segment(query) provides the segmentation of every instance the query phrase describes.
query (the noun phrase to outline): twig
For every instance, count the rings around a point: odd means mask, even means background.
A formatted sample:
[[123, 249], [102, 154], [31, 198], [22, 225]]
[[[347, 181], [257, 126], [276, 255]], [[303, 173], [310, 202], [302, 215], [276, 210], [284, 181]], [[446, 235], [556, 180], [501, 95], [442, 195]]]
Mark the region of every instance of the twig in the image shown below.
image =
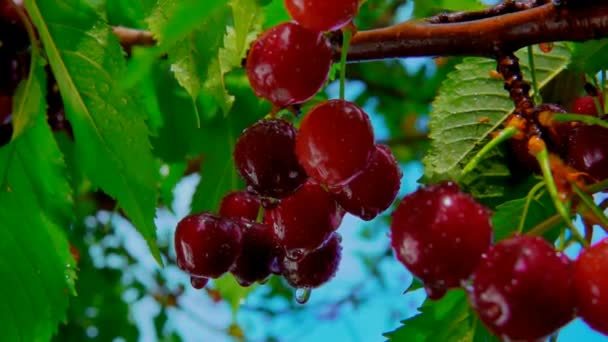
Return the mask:
[[113, 32], [118, 38], [122, 46], [126, 48], [129, 48], [133, 46], [152, 46], [156, 44], [156, 41], [150, 32], [142, 30], [130, 28], [120, 26], [112, 27]]
[[435, 24], [446, 23], [453, 23], [477, 20], [520, 11], [530, 9], [544, 4], [547, 1], [541, 1], [543, 2], [533, 0], [525, 1], [506, 0], [506, 1], [486, 9], [479, 11], [464, 12], [442, 13], [428, 19], [427, 22]]

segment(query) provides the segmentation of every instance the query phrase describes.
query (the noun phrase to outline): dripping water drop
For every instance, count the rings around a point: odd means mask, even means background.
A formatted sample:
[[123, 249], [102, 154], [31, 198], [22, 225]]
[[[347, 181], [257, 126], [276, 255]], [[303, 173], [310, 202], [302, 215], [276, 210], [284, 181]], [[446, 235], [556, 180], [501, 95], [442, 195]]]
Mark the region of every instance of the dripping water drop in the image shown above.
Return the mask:
[[309, 301], [312, 292], [310, 288], [297, 288], [295, 294], [295, 298], [298, 304], [305, 304]]

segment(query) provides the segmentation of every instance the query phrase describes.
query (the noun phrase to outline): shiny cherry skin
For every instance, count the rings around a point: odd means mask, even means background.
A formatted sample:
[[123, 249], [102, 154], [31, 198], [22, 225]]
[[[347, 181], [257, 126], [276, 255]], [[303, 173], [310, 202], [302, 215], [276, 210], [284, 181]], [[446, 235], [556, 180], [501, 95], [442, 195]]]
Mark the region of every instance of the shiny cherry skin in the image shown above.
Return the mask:
[[[575, 113], [595, 116], [599, 115], [595, 100], [598, 98], [588, 95], [586, 96], [580, 97], [574, 100], [572, 104], [572, 112]], [[602, 97], [599, 98], [600, 106], [603, 109], [604, 102]]]
[[512, 340], [534, 341], [551, 334], [574, 318], [575, 314], [575, 302], [572, 263], [564, 254], [556, 251], [550, 244], [540, 237], [524, 236], [516, 236], [497, 243], [484, 257], [474, 273], [472, 289], [470, 296], [473, 308], [487, 327], [497, 335]]
[[282, 275], [289, 284], [295, 288], [315, 288], [320, 286], [329, 281], [337, 272], [341, 258], [341, 238], [338, 233], [334, 233], [327, 241], [324, 245], [309, 254], [299, 261], [293, 261], [288, 258], [284, 258], [281, 265]]
[[481, 259], [481, 255], [489, 249], [492, 239], [492, 228], [489, 211], [467, 194], [462, 192], [455, 183], [447, 182], [421, 188], [405, 197], [393, 214], [391, 228], [391, 243], [397, 258], [411, 272], [423, 282], [430, 299], [440, 299], [447, 289], [461, 286], [462, 282], [468, 279]]
[[369, 221], [388, 208], [394, 201], [400, 187], [402, 173], [398, 164], [388, 146], [382, 145], [376, 145], [365, 168], [357, 175], [343, 186], [336, 189], [335, 195], [339, 205], [348, 212], [365, 220]]
[[299, 161], [309, 176], [321, 183], [331, 187], [343, 185], [359, 173], [367, 164], [369, 157], [374, 149], [374, 135], [369, 117], [361, 108], [352, 102], [341, 100], [331, 100], [320, 103], [316, 106], [306, 115], [301, 123], [296, 142], [296, 154]]
[[344, 212], [329, 193], [316, 183], [309, 181], [291, 196], [284, 199], [274, 208], [266, 211], [265, 221], [273, 227], [277, 244], [283, 248], [287, 257], [294, 260], [300, 259], [323, 244], [340, 225]]
[[608, 138], [608, 129], [600, 126], [596, 126], [582, 125], [574, 129], [568, 140], [566, 158], [566, 162], [571, 166], [578, 170], [586, 173], [598, 181], [608, 178], [608, 146], [604, 143]]
[[286, 107], [293, 104], [303, 103], [313, 97], [323, 86], [327, 80], [332, 62], [332, 51], [328, 39], [319, 32], [308, 30], [294, 22], [287, 22], [271, 28], [262, 34], [252, 45], [248, 54], [245, 69], [251, 85], [256, 95], [266, 99], [278, 107]]
[[177, 226], [174, 240], [178, 267], [195, 277], [217, 278], [229, 270], [241, 252], [241, 232], [238, 226], [233, 220], [220, 218], [209, 213], [202, 213], [188, 216], [181, 220]]
[[331, 31], [339, 29], [349, 23], [357, 13], [359, 5], [359, 0], [334, 0], [330, 1], [326, 0], [285, 0], [284, 3], [291, 17], [301, 25], [311, 30], [318, 31]]
[[253, 221], [256, 221], [260, 207], [260, 198], [251, 192], [243, 191], [235, 191], [237, 192], [232, 192], [223, 197], [220, 206], [219, 214], [221, 217], [232, 218], [243, 218]]
[[248, 286], [257, 281], [262, 281], [267, 278], [271, 273], [271, 266], [277, 254], [277, 250], [272, 227], [266, 224], [256, 222], [245, 219], [235, 219], [241, 231], [242, 239], [242, 246], [240, 254], [231, 268], [230, 271], [235, 277], [241, 286]]
[[292, 193], [304, 183], [307, 177], [305, 172], [298, 162], [295, 153], [296, 130], [291, 123], [281, 119], [263, 119], [246, 129], [238, 139], [234, 151], [234, 158], [236, 167], [240, 175], [246, 182], [250, 190], [264, 196], [276, 198], [282, 198]]
[[579, 316], [593, 329], [605, 335], [608, 335], [608, 238], [605, 238], [598, 243], [584, 250], [578, 257], [574, 264], [574, 282], [578, 312]]

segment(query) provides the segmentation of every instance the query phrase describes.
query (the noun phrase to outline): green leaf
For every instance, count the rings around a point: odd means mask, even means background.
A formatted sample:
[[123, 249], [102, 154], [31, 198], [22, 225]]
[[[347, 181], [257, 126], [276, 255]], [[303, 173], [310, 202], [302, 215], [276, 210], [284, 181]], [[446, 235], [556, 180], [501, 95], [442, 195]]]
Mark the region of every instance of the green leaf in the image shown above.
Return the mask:
[[574, 70], [591, 74], [594, 74], [601, 70], [605, 70], [608, 65], [608, 39], [602, 39], [600, 40], [592, 40], [582, 43], [573, 43], [572, 60], [569, 68]]
[[[434, 101], [430, 124], [432, 144], [430, 152], [424, 159], [426, 180], [432, 182], [458, 178], [463, 167], [479, 147], [488, 141], [490, 133], [496, 130], [512, 112], [514, 107], [507, 91], [503, 90], [503, 81], [489, 77], [489, 71], [496, 69], [496, 62], [490, 59], [480, 58], [468, 58], [451, 73], [441, 86], [439, 95]], [[564, 70], [569, 63], [570, 51], [565, 44], [556, 44], [551, 53], [543, 53], [536, 46], [534, 50], [537, 79], [541, 89]], [[530, 70], [527, 65], [528, 59], [526, 48], [517, 52], [525, 78], [530, 80]]]
[[65, 231], [70, 226], [72, 207], [71, 190], [65, 176], [65, 165], [60, 151], [46, 122], [44, 97], [46, 86], [45, 71], [41, 64], [37, 64], [23, 90], [17, 94], [17, 112], [28, 116], [29, 123], [22, 133], [9, 144], [0, 149], [0, 218], [2, 225], [0, 237], [0, 291], [4, 294], [3, 303], [0, 307], [0, 319], [3, 323], [2, 339], [6, 341], [47, 341], [55, 333], [59, 322], [65, 319], [69, 293], [74, 291], [75, 270]]
[[126, 91], [116, 83], [127, 70], [121, 48], [116, 38], [95, 9], [83, 3], [76, 6], [67, 1], [29, 0], [25, 4], [29, 14], [36, 26], [60, 89], [67, 116], [73, 128], [76, 144], [76, 155], [86, 174], [94, 184], [116, 199], [121, 207], [147, 242], [156, 260], [161, 264], [160, 253], [157, 246], [154, 221], [157, 192], [158, 171], [152, 153], [145, 121], [147, 116], [132, 90]]
[[447, 293], [445, 297], [438, 301], [432, 301], [427, 299], [419, 309], [420, 314], [403, 321], [402, 326], [395, 330], [384, 334], [390, 342], [424, 342], [443, 341], [450, 342], [497, 341], [499, 340], [491, 336], [478, 320], [475, 314], [469, 306], [465, 292], [462, 290], [452, 290]]
[[228, 191], [242, 188], [242, 183], [234, 167], [233, 152], [236, 142], [242, 131], [268, 112], [268, 104], [254, 96], [245, 75], [242, 71], [239, 75], [231, 75], [229, 90], [235, 94], [237, 99], [229, 115], [225, 117], [217, 116], [202, 122], [201, 128], [197, 130], [196, 135], [200, 140], [198, 145], [203, 157], [203, 162], [201, 168], [201, 180], [196, 190], [192, 200], [191, 208], [193, 212], [217, 210], [220, 200]]
[[446, 10], [453, 11], [468, 11], [479, 10], [487, 7], [478, 0], [437, 0], [433, 1], [425, 0], [415, 0], [414, 15], [417, 18], [426, 17]]
[[13, 115], [13, 134], [12, 139], [16, 139], [34, 124], [36, 117], [40, 115], [40, 106], [39, 101], [32, 100], [32, 98], [39, 99], [43, 98], [46, 94], [46, 88], [40, 87], [41, 81], [45, 80], [44, 75], [40, 76], [40, 71], [44, 66], [44, 61], [39, 55], [37, 50], [33, 50], [31, 56], [34, 69], [33, 68], [34, 77], [30, 77], [20, 83], [15, 93], [15, 99]]
[[252, 292], [256, 289], [257, 285], [246, 287], [240, 286], [232, 274], [228, 274], [212, 282], [214, 286], [220, 293], [222, 297], [230, 306], [232, 310], [232, 315], [234, 319], [243, 300]]
[[[558, 214], [547, 191], [533, 195], [528, 202], [528, 197], [505, 202], [497, 207], [492, 217], [492, 222], [494, 230], [494, 240], [499, 241], [509, 237], [512, 233], [516, 232], [523, 220], [523, 227], [522, 232], [524, 233], [530, 230], [550, 217]], [[550, 233], [545, 236], [549, 241], [554, 241], [559, 234], [559, 229], [553, 229]]]

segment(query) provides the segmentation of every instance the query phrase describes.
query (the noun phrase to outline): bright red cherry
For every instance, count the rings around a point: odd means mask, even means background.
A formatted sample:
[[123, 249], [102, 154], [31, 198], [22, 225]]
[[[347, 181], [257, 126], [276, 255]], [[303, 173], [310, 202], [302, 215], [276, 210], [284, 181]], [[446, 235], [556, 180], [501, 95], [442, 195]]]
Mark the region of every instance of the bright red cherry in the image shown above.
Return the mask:
[[241, 252], [230, 270], [241, 286], [248, 286], [257, 281], [261, 281], [267, 278], [271, 273], [271, 267], [276, 255], [277, 248], [275, 242], [273, 230], [271, 226], [244, 219], [236, 220], [241, 230], [242, 240], [242, 247]]
[[[574, 113], [598, 116], [598, 109], [595, 101], [597, 97], [587, 95], [587, 96], [580, 97], [575, 100], [572, 105], [572, 112]], [[603, 98], [599, 97], [600, 106], [603, 110], [604, 103]]]
[[402, 173], [397, 163], [388, 146], [382, 145], [376, 145], [365, 168], [356, 176], [343, 186], [339, 188], [335, 195], [339, 205], [348, 212], [365, 220], [371, 220], [390, 206], [395, 199], [399, 189]]
[[175, 234], [175, 245], [178, 267], [195, 277], [216, 278], [228, 271], [239, 255], [241, 250], [241, 232], [235, 221], [228, 219], [223, 219], [208, 213], [202, 213], [187, 216], [178, 223]]
[[341, 238], [338, 233], [334, 233], [325, 244], [315, 251], [312, 252], [299, 261], [294, 261], [284, 257], [281, 265], [282, 273], [286, 281], [292, 286], [296, 288], [316, 288], [330, 280], [334, 276], [338, 269], [341, 257], [341, 252], [342, 248], [340, 244]]
[[358, 0], [285, 0], [285, 5], [291, 17], [301, 25], [311, 30], [320, 31], [331, 31], [339, 29], [351, 21], [358, 11], [359, 4]]
[[312, 182], [308, 182], [292, 195], [282, 200], [277, 207], [266, 211], [265, 222], [272, 225], [278, 245], [284, 249], [287, 257], [296, 260], [300, 259], [323, 244], [340, 225], [344, 213], [332, 196], [319, 185]]
[[603, 240], [589, 248], [586, 249], [580, 254], [575, 263], [573, 276], [577, 302], [578, 313], [583, 319], [588, 324], [594, 329], [608, 336], [608, 238], [604, 238]]
[[223, 197], [220, 206], [219, 215], [228, 218], [244, 218], [252, 221], [256, 221], [260, 206], [260, 199], [256, 195], [246, 191], [238, 191], [236, 192], [232, 192]]
[[277, 106], [282, 107], [307, 101], [315, 95], [323, 86], [327, 80], [332, 62], [332, 51], [328, 39], [319, 32], [310, 31], [293, 22], [287, 22], [271, 28], [263, 33], [252, 45], [248, 54], [245, 69], [251, 85], [257, 96], [265, 98]]
[[423, 281], [430, 299], [440, 299], [447, 289], [460, 286], [463, 281], [469, 278], [478, 264], [483, 253], [487, 251], [492, 241], [492, 229], [489, 211], [467, 194], [460, 191], [457, 185], [451, 182], [446, 182], [441, 184], [424, 187], [405, 197], [394, 212], [391, 227], [391, 242], [397, 258], [416, 276]]
[[234, 158], [236, 167], [240, 174], [246, 182], [251, 190], [256, 192], [263, 196], [282, 198], [292, 193], [304, 183], [307, 177], [306, 173], [299, 164], [295, 154], [296, 129], [289, 122], [279, 119], [269, 119], [259, 121], [244, 131], [237, 141], [234, 151]]
[[306, 115], [301, 123], [299, 132], [296, 141], [296, 154], [299, 161], [309, 176], [321, 183], [331, 186], [340, 186], [347, 182], [365, 167], [374, 148], [374, 138], [373, 131], [369, 117], [361, 108], [354, 103], [342, 100], [330, 100], [317, 105]]
[[584, 125], [574, 128], [568, 140], [566, 155], [566, 160], [569, 165], [580, 171], [584, 172], [599, 181], [608, 178], [608, 146], [604, 143], [608, 138], [608, 129], [603, 127], [594, 125], [593, 126]]
[[524, 236], [514, 236], [493, 246], [483, 258], [475, 272], [471, 297], [472, 305], [486, 326], [497, 335], [509, 340], [533, 341], [548, 336], [574, 318], [575, 301], [571, 262], [563, 253], [559, 253], [547, 242], [540, 237]]

